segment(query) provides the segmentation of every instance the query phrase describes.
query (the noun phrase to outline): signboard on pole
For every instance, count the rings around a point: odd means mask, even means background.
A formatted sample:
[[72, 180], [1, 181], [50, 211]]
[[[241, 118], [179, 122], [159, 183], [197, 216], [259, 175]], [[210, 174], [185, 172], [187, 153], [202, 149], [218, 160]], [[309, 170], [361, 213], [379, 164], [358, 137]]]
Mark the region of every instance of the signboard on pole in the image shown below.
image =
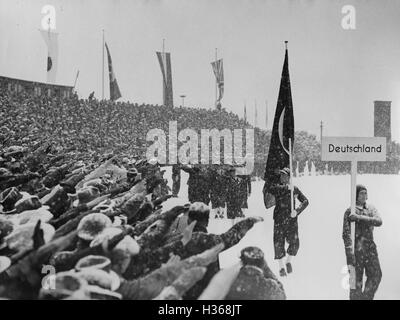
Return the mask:
[[[357, 166], [358, 161], [386, 161], [386, 137], [323, 137], [321, 143], [321, 161], [351, 161], [351, 215], [355, 214], [356, 196], [356, 188]], [[350, 288], [354, 290], [356, 286], [355, 279], [355, 266], [349, 266], [350, 272]], [[351, 222], [351, 237], [353, 241], [353, 253], [355, 252], [354, 248], [355, 242], [355, 222]]]
[[323, 137], [322, 142], [322, 161], [386, 161], [386, 137]]

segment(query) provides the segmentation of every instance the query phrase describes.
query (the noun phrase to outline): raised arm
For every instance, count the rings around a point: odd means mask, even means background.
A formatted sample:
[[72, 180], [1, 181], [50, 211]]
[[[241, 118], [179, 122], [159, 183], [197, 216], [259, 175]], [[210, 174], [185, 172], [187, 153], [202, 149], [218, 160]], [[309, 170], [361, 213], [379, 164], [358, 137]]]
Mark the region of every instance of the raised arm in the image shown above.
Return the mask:
[[228, 249], [233, 246], [237, 244], [246, 234], [253, 226], [254, 224], [264, 220], [260, 217], [249, 217], [237, 223], [226, 232], [220, 235], [219, 236], [225, 245], [224, 250]]

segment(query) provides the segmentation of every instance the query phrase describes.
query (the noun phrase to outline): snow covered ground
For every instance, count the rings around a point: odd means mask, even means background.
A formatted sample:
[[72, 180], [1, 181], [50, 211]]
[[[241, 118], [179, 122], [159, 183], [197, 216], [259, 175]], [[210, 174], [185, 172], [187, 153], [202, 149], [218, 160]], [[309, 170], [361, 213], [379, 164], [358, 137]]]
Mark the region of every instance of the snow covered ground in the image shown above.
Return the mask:
[[[299, 217], [300, 250], [293, 264], [294, 273], [282, 279], [288, 299], [348, 299], [348, 290], [344, 289], [348, 273], [344, 269], [346, 264], [342, 237], [342, 229], [343, 215], [350, 202], [350, 174], [340, 176], [306, 176], [294, 178], [294, 182], [309, 199], [310, 205]], [[359, 175], [357, 183], [362, 183], [368, 188], [369, 202], [375, 205], [383, 218], [383, 225], [376, 229], [374, 233], [382, 269], [383, 277], [375, 299], [400, 299], [400, 211], [395, 205], [400, 199], [400, 175]], [[278, 275], [278, 266], [274, 260], [273, 243], [273, 222], [272, 215], [273, 209], [266, 210], [263, 203], [262, 193], [263, 181], [252, 182], [252, 192], [249, 202], [249, 209], [244, 213], [248, 216], [255, 215], [264, 217], [264, 222], [256, 224], [239, 244], [219, 255], [221, 268], [229, 266], [238, 261], [241, 248], [248, 246], [258, 246], [264, 251], [267, 262], [273, 271]], [[170, 199], [164, 207], [167, 208], [177, 204], [187, 202], [187, 173], [182, 173], [181, 189], [178, 199]], [[232, 224], [229, 220], [217, 220], [210, 218], [209, 232], [219, 234], [230, 228]], [[172, 186], [171, 173], [168, 168], [165, 176]]]

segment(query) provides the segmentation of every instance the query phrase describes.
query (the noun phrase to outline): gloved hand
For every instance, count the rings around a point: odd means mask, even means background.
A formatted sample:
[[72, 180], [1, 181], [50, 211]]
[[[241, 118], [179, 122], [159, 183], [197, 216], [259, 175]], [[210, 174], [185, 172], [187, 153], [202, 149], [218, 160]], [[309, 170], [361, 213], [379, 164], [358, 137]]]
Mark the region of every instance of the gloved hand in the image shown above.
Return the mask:
[[246, 218], [246, 219], [254, 221], [254, 223], [263, 222], [264, 220], [262, 217], [258, 216], [254, 216], [252, 217]]
[[358, 220], [358, 214], [354, 213], [355, 214], [350, 214], [348, 217], [348, 218], [350, 222], [354, 222]]

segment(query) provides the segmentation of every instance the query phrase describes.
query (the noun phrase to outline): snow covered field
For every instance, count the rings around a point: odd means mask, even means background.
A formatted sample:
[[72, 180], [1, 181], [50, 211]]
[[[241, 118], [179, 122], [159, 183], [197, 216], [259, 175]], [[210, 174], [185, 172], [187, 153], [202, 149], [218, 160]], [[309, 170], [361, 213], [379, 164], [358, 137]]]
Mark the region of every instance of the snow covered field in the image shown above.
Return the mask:
[[[306, 176], [294, 178], [294, 182], [309, 199], [310, 205], [299, 217], [300, 250], [293, 264], [294, 273], [285, 278], [281, 277], [288, 299], [348, 299], [348, 292], [344, 287], [347, 274], [344, 270], [346, 264], [342, 236], [342, 226], [344, 210], [350, 205], [350, 174], [340, 176]], [[400, 175], [359, 175], [357, 183], [362, 183], [368, 188], [369, 202], [375, 205], [383, 219], [383, 225], [376, 229], [374, 233], [382, 269], [383, 277], [375, 299], [400, 299], [400, 210], [395, 206], [400, 199]], [[252, 182], [252, 193], [248, 203], [250, 208], [244, 213], [248, 216], [255, 215], [264, 217], [264, 222], [256, 224], [239, 244], [219, 255], [222, 269], [237, 262], [241, 248], [251, 245], [260, 247], [264, 251], [267, 262], [273, 271], [278, 275], [278, 266], [274, 260], [273, 243], [273, 224], [272, 215], [273, 209], [266, 210], [263, 203], [262, 193], [263, 181]], [[187, 202], [187, 173], [182, 173], [181, 189], [178, 199], [170, 199], [164, 207], [168, 208], [174, 205]], [[230, 228], [232, 224], [229, 220], [216, 220], [211, 216], [209, 228], [210, 233], [221, 233]], [[172, 186], [171, 173], [168, 168], [165, 177], [169, 179]]]

